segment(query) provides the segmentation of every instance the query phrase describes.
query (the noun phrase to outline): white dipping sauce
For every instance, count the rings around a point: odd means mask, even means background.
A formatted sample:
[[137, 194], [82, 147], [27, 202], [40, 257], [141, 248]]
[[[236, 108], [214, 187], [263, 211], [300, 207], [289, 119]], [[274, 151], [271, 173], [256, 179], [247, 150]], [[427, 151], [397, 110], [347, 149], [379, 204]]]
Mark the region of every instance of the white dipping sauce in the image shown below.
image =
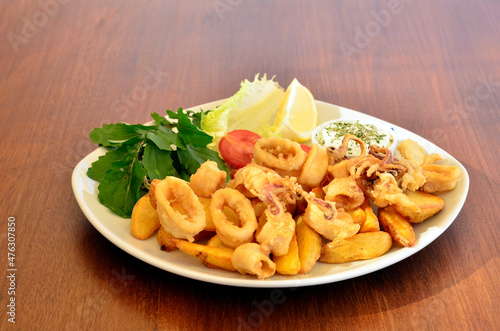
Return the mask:
[[[391, 148], [393, 151], [394, 143], [394, 137], [390, 130], [378, 124], [374, 124], [359, 120], [349, 120], [336, 120], [327, 122], [322, 124], [315, 129], [312, 135], [312, 142], [325, 147], [333, 147], [337, 148], [341, 146], [344, 135], [349, 134], [354, 135], [365, 143], [367, 150], [370, 145], [375, 144], [383, 148]], [[360, 145], [351, 139], [348, 144], [348, 149], [347, 156], [359, 156], [361, 152]]]

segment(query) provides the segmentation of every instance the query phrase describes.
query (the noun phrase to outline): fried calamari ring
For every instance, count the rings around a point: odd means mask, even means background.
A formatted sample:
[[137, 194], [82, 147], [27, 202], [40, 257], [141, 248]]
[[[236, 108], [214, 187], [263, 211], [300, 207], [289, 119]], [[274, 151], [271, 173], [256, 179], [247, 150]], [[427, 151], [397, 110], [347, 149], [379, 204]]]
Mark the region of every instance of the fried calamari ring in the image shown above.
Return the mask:
[[156, 198], [155, 193], [157, 184], [158, 184], [162, 181], [158, 179], [155, 179], [151, 182], [150, 187], [149, 192], [148, 192], [150, 203], [155, 210], [157, 209]]
[[196, 173], [191, 176], [189, 185], [197, 196], [205, 198], [210, 198], [213, 193], [222, 187], [225, 181], [226, 177], [226, 172], [219, 169], [216, 162], [212, 161], [205, 161], [200, 167], [196, 172]]
[[[169, 176], [157, 184], [155, 188], [155, 195], [158, 215], [160, 219], [160, 222], [164, 229], [175, 237], [189, 240], [190, 242], [194, 242], [194, 236], [203, 230], [206, 225], [206, 217], [204, 209], [198, 198], [190, 187], [184, 180], [174, 177]], [[180, 202], [184, 210], [186, 210], [186, 215], [174, 210], [171, 205], [173, 202]]]
[[328, 155], [326, 149], [316, 144], [313, 144], [311, 149], [308, 154], [306, 161], [303, 165], [302, 170], [298, 179], [299, 184], [311, 187], [316, 187], [320, 184], [326, 173], [328, 168], [329, 160]]
[[[224, 244], [230, 247], [236, 247], [245, 243], [252, 241], [254, 232], [257, 228], [257, 222], [254, 210], [250, 201], [241, 193], [235, 189], [225, 188], [217, 191], [213, 194], [211, 203], [210, 204], [210, 213], [216, 229], [217, 234]], [[226, 205], [238, 215], [240, 222], [240, 226], [238, 226], [228, 220], [223, 211]]]
[[299, 144], [288, 139], [277, 137], [271, 137], [267, 138], [258, 139], [254, 147], [254, 159], [256, 163], [273, 169], [286, 170], [297, 170], [301, 168], [306, 159], [307, 155]]
[[276, 265], [269, 257], [269, 252], [265, 250], [257, 243], [248, 243], [237, 247], [232, 254], [231, 260], [234, 268], [242, 274], [249, 274], [256, 275], [260, 279], [264, 279], [273, 276], [276, 269]]
[[460, 169], [454, 166], [441, 165], [435, 164], [427, 164], [422, 167], [422, 172], [425, 177], [426, 181], [421, 190], [428, 193], [443, 192], [448, 191], [454, 189], [456, 185], [460, 178], [461, 174]]

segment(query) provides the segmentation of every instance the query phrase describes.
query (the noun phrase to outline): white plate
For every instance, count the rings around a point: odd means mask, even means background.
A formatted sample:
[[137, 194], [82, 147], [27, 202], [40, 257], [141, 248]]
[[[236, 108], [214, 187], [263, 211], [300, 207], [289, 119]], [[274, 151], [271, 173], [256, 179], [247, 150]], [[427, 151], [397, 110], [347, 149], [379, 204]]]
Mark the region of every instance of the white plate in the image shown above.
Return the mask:
[[[200, 259], [187, 255], [180, 251], [166, 252], [161, 250], [154, 234], [150, 239], [142, 241], [135, 238], [130, 234], [130, 220], [122, 218], [114, 214], [110, 210], [99, 203], [97, 196], [97, 189], [98, 183], [87, 177], [87, 169], [107, 150], [99, 148], [88, 155], [76, 165], [72, 175], [72, 186], [78, 204], [90, 222], [100, 233], [117, 246], [138, 259], [164, 270], [186, 277], [206, 282], [231, 286], [269, 288], [309, 286], [340, 281], [371, 273], [396, 263], [416, 253], [438, 238], [453, 222], [459, 213], [465, 201], [469, 186], [469, 177], [465, 168], [454, 158], [446, 152], [430, 142], [404, 129], [362, 113], [323, 102], [316, 101], [319, 113], [319, 123], [338, 118], [356, 118], [380, 122], [394, 129], [395, 135], [399, 142], [408, 138], [418, 142], [429, 153], [439, 153], [443, 158], [442, 163], [459, 167], [462, 173], [461, 179], [454, 190], [440, 195], [444, 198], [446, 204], [444, 209], [434, 217], [422, 223], [414, 225], [416, 237], [416, 243], [412, 248], [394, 247], [381, 257], [371, 260], [339, 264], [329, 264], [318, 262], [307, 275], [285, 276], [277, 275], [265, 280], [259, 280], [255, 277], [217, 269], [207, 268]], [[195, 110], [207, 110], [212, 109], [224, 100], [220, 100], [191, 108]]]

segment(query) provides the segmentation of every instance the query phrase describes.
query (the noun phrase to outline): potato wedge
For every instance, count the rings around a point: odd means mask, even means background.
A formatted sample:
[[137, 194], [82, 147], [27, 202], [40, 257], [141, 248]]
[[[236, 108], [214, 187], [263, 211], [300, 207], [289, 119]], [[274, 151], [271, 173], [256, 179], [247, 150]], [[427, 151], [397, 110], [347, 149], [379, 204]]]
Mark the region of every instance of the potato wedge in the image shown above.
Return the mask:
[[154, 209], [156, 210], [157, 208], [155, 192], [157, 184], [158, 184], [162, 181], [158, 179], [154, 179], [151, 183], [150, 186], [149, 193], [148, 191], [149, 200], [153, 208]]
[[383, 229], [391, 235], [394, 241], [398, 243], [403, 246], [410, 247], [415, 244], [415, 234], [412, 226], [410, 222], [403, 216], [392, 206], [388, 206], [384, 208], [379, 208], [378, 213], [378, 219]]
[[365, 219], [363, 223], [361, 225], [359, 232], [375, 232], [380, 231], [380, 225], [377, 217], [374, 212], [369, 200], [370, 199], [365, 199], [364, 203], [360, 206], [364, 210], [365, 214]]
[[222, 241], [218, 235], [214, 235], [207, 243], [207, 246], [211, 247], [228, 248]]
[[187, 242], [189, 241], [173, 238], [169, 240], [171, 240], [176, 246], [179, 249], [187, 254], [197, 257], [203, 260], [207, 267], [224, 269], [231, 271], [236, 271], [232, 263], [231, 259], [234, 249], [230, 248], [212, 247], [195, 243]]
[[316, 198], [323, 199], [324, 199], [326, 195], [325, 193], [321, 187], [317, 187], [313, 189], [312, 188], [311, 193], [314, 193]]
[[296, 233], [292, 237], [289, 247], [289, 250], [287, 254], [282, 256], [274, 256], [273, 261], [276, 265], [276, 270], [279, 274], [288, 275], [294, 275], [298, 273], [301, 267], [299, 256], [299, 252]]
[[313, 267], [319, 258], [321, 253], [321, 249], [322, 241], [321, 235], [314, 230], [306, 224], [306, 222], [302, 220], [302, 217], [299, 217], [296, 227], [296, 233], [298, 248], [298, 252], [300, 261], [300, 265], [299, 274], [305, 274], [309, 272]]
[[444, 199], [436, 195], [424, 192], [418, 191], [414, 191], [406, 190], [404, 193], [408, 198], [420, 208], [420, 213], [412, 213], [405, 209], [397, 205], [395, 205], [396, 210], [402, 215], [408, 218], [411, 223], [418, 223], [422, 222], [432, 216], [436, 214], [444, 208], [445, 204]]
[[365, 210], [361, 206], [358, 207], [353, 209], [346, 210], [346, 211], [351, 217], [354, 223], [359, 224], [361, 224], [360, 225], [364, 223], [366, 218]]
[[374, 232], [359, 233], [351, 237], [343, 239], [335, 239], [329, 243], [323, 245], [321, 252], [320, 261], [328, 263], [342, 263], [360, 260], [372, 259], [380, 256], [387, 252], [391, 248], [393, 240], [389, 234], [382, 231]]
[[166, 251], [169, 252], [174, 250], [178, 248], [176, 247], [175, 243], [171, 240], [174, 236], [167, 232], [164, 228], [160, 226], [160, 227], [157, 234], [157, 240], [159, 244], [161, 249]]
[[133, 236], [138, 239], [144, 240], [151, 236], [160, 226], [160, 221], [157, 214], [156, 210], [152, 206], [149, 199], [149, 195], [145, 195], [139, 199], [135, 205], [132, 212], [130, 229]]

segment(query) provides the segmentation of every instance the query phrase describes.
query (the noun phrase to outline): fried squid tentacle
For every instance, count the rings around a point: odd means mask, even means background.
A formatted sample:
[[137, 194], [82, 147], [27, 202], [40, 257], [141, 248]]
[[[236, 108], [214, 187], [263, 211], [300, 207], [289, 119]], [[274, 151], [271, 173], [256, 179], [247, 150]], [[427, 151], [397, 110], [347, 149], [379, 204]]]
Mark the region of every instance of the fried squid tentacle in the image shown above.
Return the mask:
[[257, 231], [256, 238], [263, 248], [271, 252], [276, 256], [282, 256], [288, 254], [289, 246], [295, 231], [295, 221], [290, 213], [286, 212], [282, 212], [277, 214], [273, 214], [268, 207], [263, 214], [266, 219], [265, 224]]
[[396, 205], [414, 213], [419, 213], [420, 209], [417, 205], [408, 198], [399, 187], [393, 175], [389, 173], [381, 173], [378, 178], [374, 183], [367, 191], [368, 195], [373, 202], [376, 206], [382, 208], [388, 205]]
[[323, 203], [330, 204], [331, 208], [335, 210], [335, 216], [330, 218], [325, 213], [322, 205], [320, 204], [309, 203], [304, 214], [303, 219], [308, 225], [326, 238], [332, 240], [336, 238], [346, 238], [352, 236], [358, 232], [361, 225], [353, 223], [352, 218], [340, 217], [339, 216], [335, 207], [335, 203], [323, 201]]
[[333, 165], [345, 159], [346, 159], [346, 155], [348, 151], [348, 144], [350, 140], [357, 142], [360, 146], [361, 150], [360, 157], [362, 158], [366, 156], [366, 145], [362, 140], [355, 136], [350, 134], [346, 134], [343, 138], [341, 146], [337, 148], [331, 146], [327, 148], [327, 151], [329, 159], [329, 165]]
[[353, 209], [358, 207], [364, 202], [365, 198], [363, 190], [359, 187], [354, 176], [349, 176], [351, 177], [337, 178], [333, 179], [328, 185], [323, 188], [325, 194], [325, 200], [331, 201], [336, 203], [336, 207], [347, 209]]

